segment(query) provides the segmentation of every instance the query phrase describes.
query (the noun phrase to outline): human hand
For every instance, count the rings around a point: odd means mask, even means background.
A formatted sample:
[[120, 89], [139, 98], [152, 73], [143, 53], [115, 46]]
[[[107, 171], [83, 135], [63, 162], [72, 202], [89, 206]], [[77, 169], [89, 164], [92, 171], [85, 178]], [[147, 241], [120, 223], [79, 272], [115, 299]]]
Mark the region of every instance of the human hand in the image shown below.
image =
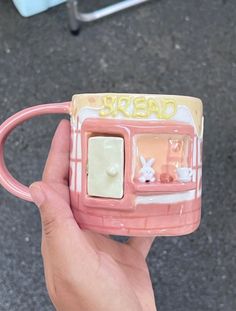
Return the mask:
[[42, 222], [42, 253], [44, 265], [46, 283], [49, 295], [57, 311], [156, 311], [155, 301], [148, 268], [145, 260], [154, 238], [144, 238], [132, 237], [125, 243], [116, 242], [107, 236], [92, 232], [81, 230], [74, 218], [70, 206], [70, 200], [68, 184], [70, 127], [69, 122], [63, 120], [58, 127], [53, 139], [41, 182], [32, 183], [30, 190], [33, 200], [39, 208]]

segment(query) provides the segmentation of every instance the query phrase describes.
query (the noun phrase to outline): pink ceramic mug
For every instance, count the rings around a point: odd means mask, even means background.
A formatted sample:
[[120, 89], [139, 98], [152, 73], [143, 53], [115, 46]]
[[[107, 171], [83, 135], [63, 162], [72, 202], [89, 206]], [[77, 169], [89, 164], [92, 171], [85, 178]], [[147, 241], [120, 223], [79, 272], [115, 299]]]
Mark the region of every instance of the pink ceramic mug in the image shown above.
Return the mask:
[[[202, 104], [200, 99], [192, 97], [171, 95], [101, 93], [103, 94], [84, 94], [74, 95], [71, 102], [49, 104], [35, 106], [18, 112], [3, 123], [0, 127], [0, 182], [9, 192], [25, 200], [32, 201], [28, 188], [13, 178], [6, 168], [4, 161], [4, 143], [7, 137], [16, 126], [35, 116], [53, 113], [70, 114], [71, 120], [70, 178], [69, 183], [72, 210], [79, 225], [84, 228], [107, 234], [144, 236], [157, 235], [181, 235], [193, 232], [199, 226], [201, 211], [202, 160], [203, 125]], [[178, 177], [178, 172], [185, 168], [192, 172], [191, 178], [182, 182]], [[168, 182], [164, 182], [159, 176], [168, 176]]]

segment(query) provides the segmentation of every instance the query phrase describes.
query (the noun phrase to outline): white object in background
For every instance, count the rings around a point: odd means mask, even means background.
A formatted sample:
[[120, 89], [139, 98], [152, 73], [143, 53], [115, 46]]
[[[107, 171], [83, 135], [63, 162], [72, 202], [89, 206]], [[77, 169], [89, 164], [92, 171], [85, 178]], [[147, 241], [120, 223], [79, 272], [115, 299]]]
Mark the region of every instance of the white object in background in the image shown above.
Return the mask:
[[192, 178], [193, 172], [191, 168], [187, 167], [180, 167], [176, 169], [177, 173], [178, 179], [180, 182], [190, 182]]
[[22, 16], [27, 17], [37, 14], [46, 10], [51, 7], [55, 6], [62, 3], [66, 1], [67, 0], [13, 0], [14, 3], [17, 9]]
[[123, 0], [113, 4], [106, 6], [102, 8], [89, 13], [81, 13], [78, 8], [78, 1], [76, 0], [67, 0], [67, 5], [68, 9], [71, 32], [76, 35], [78, 34], [80, 27], [80, 22], [91, 22], [105, 17], [140, 4], [150, 1], [151, 0]]
[[122, 198], [123, 194], [123, 184], [124, 176], [123, 178], [124, 166], [124, 142], [123, 138], [119, 137], [101, 136], [90, 137], [88, 143], [88, 195], [93, 196], [102, 197], [117, 198]]

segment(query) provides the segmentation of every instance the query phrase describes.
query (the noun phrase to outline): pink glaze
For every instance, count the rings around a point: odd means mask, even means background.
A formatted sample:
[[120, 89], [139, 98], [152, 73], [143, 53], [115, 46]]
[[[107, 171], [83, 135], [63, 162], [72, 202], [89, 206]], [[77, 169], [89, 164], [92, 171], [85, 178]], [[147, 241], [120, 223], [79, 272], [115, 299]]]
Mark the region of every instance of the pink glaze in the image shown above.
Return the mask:
[[15, 114], [6, 120], [0, 127], [0, 182], [4, 188], [14, 195], [20, 198], [24, 199], [28, 201], [32, 201], [32, 199], [28, 187], [24, 186], [13, 177], [9, 172], [6, 167], [4, 159], [4, 144], [8, 136], [15, 127], [32, 118], [33, 117], [46, 114], [64, 114], [69, 113], [69, 108], [70, 102], [66, 102], [64, 103], [56, 103], [40, 105], [27, 108]]
[[[182, 235], [190, 233], [197, 229], [200, 223], [201, 213], [201, 199], [200, 198], [190, 201], [186, 201], [170, 204], [138, 205], [132, 213], [127, 213], [127, 211], [113, 211], [109, 213], [108, 210], [97, 210], [99, 209], [86, 210], [75, 208], [73, 209], [74, 215], [78, 222], [81, 228], [95, 231], [106, 234], [137, 236], [150, 236], [154, 235], [165, 236]], [[78, 195], [75, 193], [71, 193], [71, 200]]]

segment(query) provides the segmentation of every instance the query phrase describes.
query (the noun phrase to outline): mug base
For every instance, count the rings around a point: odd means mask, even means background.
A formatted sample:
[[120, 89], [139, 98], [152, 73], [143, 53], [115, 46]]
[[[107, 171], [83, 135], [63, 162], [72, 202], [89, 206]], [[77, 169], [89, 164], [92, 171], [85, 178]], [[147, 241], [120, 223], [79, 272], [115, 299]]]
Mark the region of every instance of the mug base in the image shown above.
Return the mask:
[[124, 236], [148, 237], [163, 236], [178, 236], [187, 235], [192, 233], [197, 230], [200, 224], [200, 220], [193, 224], [184, 226], [179, 228], [167, 229], [151, 229], [149, 230], [145, 229], [141, 230], [133, 229], [119, 229], [99, 227], [84, 224], [80, 224], [80, 228], [83, 230], [87, 230], [95, 232], [101, 234], [105, 235]]
[[[192, 200], [169, 204], [163, 204], [137, 205], [135, 210], [128, 212], [117, 210], [113, 210], [99, 209], [95, 207], [88, 207], [80, 205], [77, 207], [76, 201], [72, 204], [72, 208], [74, 216], [81, 229], [94, 231], [102, 234], [124, 236], [179, 236], [189, 234], [196, 230], [200, 224], [201, 216], [201, 197]], [[76, 195], [70, 198], [78, 199]]]

